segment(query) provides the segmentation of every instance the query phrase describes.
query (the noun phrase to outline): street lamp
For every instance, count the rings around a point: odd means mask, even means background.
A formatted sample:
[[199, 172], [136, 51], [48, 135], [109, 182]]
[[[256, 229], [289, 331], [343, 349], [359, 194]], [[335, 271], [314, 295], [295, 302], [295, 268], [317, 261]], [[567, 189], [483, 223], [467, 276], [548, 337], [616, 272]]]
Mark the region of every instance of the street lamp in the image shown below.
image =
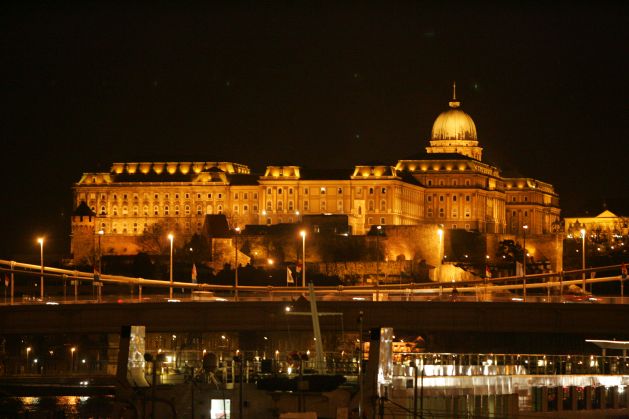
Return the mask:
[[71, 371], [75, 370], [74, 369], [74, 362], [73, 364], [74, 354], [76, 350], [76, 347], [73, 347], [70, 349], [71, 353]]
[[101, 238], [104, 234], [104, 232], [102, 229], [98, 231], [98, 271], [101, 276], [102, 274], [102, 257], [101, 242]]
[[528, 229], [528, 225], [523, 225], [523, 272], [523, 276], [526, 276], [526, 258], [527, 254], [526, 249], [526, 233]]
[[526, 248], [526, 232], [528, 229], [528, 225], [523, 225], [523, 298], [525, 302], [526, 300], [526, 259], [527, 255]]
[[26, 371], [28, 372], [30, 371], [29, 360], [29, 355], [32, 349], [31, 347], [27, 347], [26, 350]]
[[381, 233], [382, 228], [381, 224], [376, 227], [376, 286], [380, 285], [379, 284], [379, 237]]
[[305, 251], [306, 231], [301, 229], [300, 234], [302, 238], [302, 287], [305, 288], [306, 280], [306, 268]]
[[239, 283], [238, 272], [238, 237], [241, 231], [240, 227], [236, 227], [235, 230], [236, 234], [235, 235], [235, 300], [238, 301], [238, 287]]
[[41, 264], [40, 273], [40, 295], [42, 302], [44, 299], [44, 262], [43, 253], [44, 237], [38, 237], [37, 241], [40, 245], [40, 260]]
[[170, 241], [170, 266], [169, 270], [170, 278], [170, 289], [169, 298], [173, 300], [173, 244], [174, 236], [171, 232], [168, 236], [168, 238]]
[[582, 267], [583, 273], [582, 271], [583, 290], [585, 293], [586, 289], [586, 275], [585, 271], [586, 267], [585, 244], [586, 234], [586, 230], [587, 229], [583, 228], [580, 230], [582, 241]]
[[438, 261], [439, 265], [435, 271], [435, 274], [437, 274], [437, 270], [439, 272], [438, 277], [436, 280], [441, 281], [441, 267], [443, 258], [442, 255], [443, 242], [444, 230], [440, 225], [437, 231], [438, 238], [439, 242], [438, 245]]

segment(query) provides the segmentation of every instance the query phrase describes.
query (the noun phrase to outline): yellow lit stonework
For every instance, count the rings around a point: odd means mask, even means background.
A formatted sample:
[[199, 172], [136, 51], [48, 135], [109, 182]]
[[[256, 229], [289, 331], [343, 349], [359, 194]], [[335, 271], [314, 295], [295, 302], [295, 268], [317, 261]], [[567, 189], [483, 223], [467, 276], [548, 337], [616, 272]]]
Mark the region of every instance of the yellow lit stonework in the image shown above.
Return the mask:
[[426, 152], [413, 159], [400, 160], [394, 165], [358, 165], [343, 171], [312, 171], [295, 165], [267, 167], [263, 174], [253, 174], [248, 166], [233, 162], [115, 162], [107, 172], [84, 173], [73, 189], [75, 209], [84, 201], [95, 215], [89, 219], [73, 217], [72, 244], [75, 260], [81, 258], [81, 249], [93, 247], [93, 235], [101, 228], [104, 232], [102, 242], [107, 254], [132, 254], [139, 249], [138, 238], [155, 223], [167, 224], [182, 242], [201, 231], [206, 215], [224, 214], [231, 226], [262, 225], [300, 222], [303, 216], [319, 214], [338, 214], [347, 216], [352, 234], [363, 235], [374, 225], [401, 226], [424, 225], [442, 225], [444, 229], [464, 229], [488, 234], [520, 236], [523, 225], [528, 225], [527, 242], [537, 235], [549, 235], [560, 214], [559, 199], [552, 185], [530, 178], [508, 178], [503, 176], [498, 168], [482, 161], [482, 149], [478, 144], [475, 122], [461, 108], [454, 94], [449, 108], [436, 118]]
[[588, 232], [604, 233], [610, 235], [625, 236], [629, 234], [629, 217], [618, 216], [609, 210], [606, 210], [594, 217], [568, 217], [564, 219], [564, 229], [567, 234], [571, 234], [575, 237], [580, 237], [580, 230], [584, 229]]
[[460, 109], [460, 102], [456, 100], [456, 92], [454, 88], [453, 95], [453, 99], [449, 103], [450, 109], [439, 114], [433, 125], [429, 142], [430, 146], [426, 148], [427, 153], [435, 153], [439, 154], [448, 153], [456, 153], [471, 157], [477, 160], [481, 160], [482, 154], [482, 148], [478, 146], [478, 141], [475, 123], [469, 115]]

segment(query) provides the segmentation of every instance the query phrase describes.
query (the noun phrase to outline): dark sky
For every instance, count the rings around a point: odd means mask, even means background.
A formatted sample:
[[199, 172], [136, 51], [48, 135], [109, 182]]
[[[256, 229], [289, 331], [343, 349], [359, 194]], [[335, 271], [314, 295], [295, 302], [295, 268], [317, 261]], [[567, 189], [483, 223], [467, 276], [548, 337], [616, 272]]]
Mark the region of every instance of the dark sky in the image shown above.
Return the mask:
[[344, 168], [371, 161], [395, 162], [425, 149], [434, 118], [447, 107], [452, 81], [456, 79], [462, 107], [475, 121], [485, 160], [507, 171], [551, 182], [559, 193], [565, 214], [601, 207], [604, 201], [629, 213], [629, 128], [628, 113], [629, 1], [534, 2], [394, 2], [268, 2], [231, 0], [223, 2], [79, 2], [57, 5], [27, 2], [4, 3], [0, 7], [2, 180], [0, 258], [38, 251], [35, 236], [46, 233], [49, 246], [58, 253], [69, 252], [68, 236], [72, 186], [84, 171], [108, 170], [113, 161], [222, 160], [242, 162], [260, 171], [266, 164], [288, 162], [314, 168]]

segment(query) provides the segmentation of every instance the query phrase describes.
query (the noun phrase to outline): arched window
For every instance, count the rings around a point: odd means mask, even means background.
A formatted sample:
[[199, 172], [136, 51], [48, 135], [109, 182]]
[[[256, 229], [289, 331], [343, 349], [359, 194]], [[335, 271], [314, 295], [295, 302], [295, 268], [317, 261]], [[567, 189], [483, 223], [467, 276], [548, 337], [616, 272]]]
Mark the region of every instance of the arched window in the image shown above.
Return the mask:
[[123, 206], [122, 209], [122, 215], [124, 216], [128, 215], [128, 208], [127, 206]]
[[166, 205], [164, 207], [164, 215], [169, 215], [169, 207], [170, 206]]
[[368, 205], [368, 211], [374, 211], [374, 202], [373, 200], [369, 200]]
[[138, 206], [134, 206], [133, 209], [133, 214], [134, 216], [138, 216], [139, 212]]
[[197, 205], [196, 210], [197, 215], [202, 215], [202, 207], [201, 205]]
[[380, 211], [382, 212], [386, 211], [386, 200], [381, 200], [380, 203]]
[[153, 208], [154, 214], [155, 216], [159, 215], [159, 207], [156, 205], [155, 204]]
[[114, 216], [117, 216], [118, 214], [118, 210], [117, 206], [115, 206], [112, 208], [112, 212]]
[[213, 206], [211, 205], [207, 205], [206, 208], [206, 215], [214, 214], [213, 213]]
[[266, 209], [267, 211], [271, 211], [272, 209], [272, 203], [271, 201], [267, 201]]
[[103, 206], [101, 206], [101, 215], [105, 215], [106, 213], [106, 208], [103, 204]]
[[185, 207], [185, 213], [186, 217], [188, 215], [190, 215], [190, 207], [191, 206], [187, 205]]
[[218, 214], [222, 214], [223, 213], [223, 209], [222, 205], [218, 205], [217, 208], [217, 212]]
[[279, 211], [283, 211], [283, 200], [282, 202], [281, 200], [277, 202], [277, 210]]
[[175, 215], [178, 216], [179, 214], [179, 207], [177, 204], [175, 207]]
[[143, 206], [143, 214], [144, 216], [148, 216], [148, 206], [144, 205], [146, 206]]

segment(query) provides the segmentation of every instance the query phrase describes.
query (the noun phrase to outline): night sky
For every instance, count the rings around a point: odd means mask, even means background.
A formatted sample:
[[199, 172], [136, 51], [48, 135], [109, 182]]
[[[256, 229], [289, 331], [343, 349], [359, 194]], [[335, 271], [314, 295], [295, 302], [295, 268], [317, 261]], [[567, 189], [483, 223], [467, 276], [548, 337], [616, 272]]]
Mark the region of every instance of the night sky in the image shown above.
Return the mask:
[[72, 210], [71, 187], [85, 171], [108, 171], [113, 161], [233, 161], [248, 164], [258, 172], [268, 164], [288, 163], [314, 168], [346, 168], [375, 161], [393, 163], [425, 149], [434, 118], [447, 107], [454, 79], [463, 108], [476, 123], [484, 161], [502, 168], [505, 174], [524, 175], [555, 184], [565, 215], [600, 210], [606, 202], [610, 210], [629, 215], [629, 110], [628, 101], [629, 13], [628, 1], [534, 2], [305, 2], [214, 1], [208, 2], [102, 2], [53, 3], [14, 2], [0, 6], [1, 83], [2, 191], [0, 202], [0, 260], [27, 253], [38, 256], [37, 234], [45, 234], [50, 253], [69, 253], [69, 215]]

